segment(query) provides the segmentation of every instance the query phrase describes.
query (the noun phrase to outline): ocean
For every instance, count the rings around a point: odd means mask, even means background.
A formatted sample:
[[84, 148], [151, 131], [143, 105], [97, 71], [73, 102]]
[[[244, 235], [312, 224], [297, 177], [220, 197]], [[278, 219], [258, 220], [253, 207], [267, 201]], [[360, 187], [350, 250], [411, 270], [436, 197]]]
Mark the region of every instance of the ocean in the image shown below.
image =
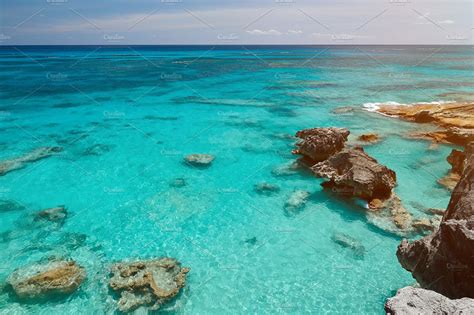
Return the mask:
[[[390, 102], [405, 103], [473, 100], [474, 62], [472, 46], [57, 46], [0, 46], [0, 159], [6, 160], [22, 156], [39, 147], [58, 146], [64, 150], [0, 177], [0, 314], [99, 314], [116, 312], [116, 298], [108, 288], [110, 266], [115, 262], [172, 256], [191, 269], [183, 292], [157, 312], [165, 314], [384, 314], [383, 301], [416, 280], [399, 265], [395, 254], [402, 237], [390, 231], [389, 223], [369, 216], [361, 204], [339, 198], [319, 185], [324, 181], [305, 171], [288, 167], [298, 158], [291, 154], [297, 130], [316, 127], [347, 127], [351, 132], [350, 143], [357, 143], [357, 135], [377, 132], [383, 141], [363, 147], [372, 157], [397, 172], [398, 185], [395, 190], [414, 218], [426, 217], [426, 208], [446, 208], [451, 194], [436, 182], [451, 169], [446, 160], [453, 146], [445, 145], [433, 147], [429, 142], [407, 138], [408, 133], [433, 128], [386, 117], [370, 111], [374, 104]], [[87, 278], [78, 291], [64, 299], [27, 303], [16, 298], [4, 281], [17, 268], [52, 257], [73, 259], [87, 269]], [[64, 224], [40, 224], [33, 218], [39, 210], [64, 204], [69, 212]], [[184, 157], [195, 152], [214, 155], [213, 165], [201, 169], [182, 162]], [[309, 191], [309, 201], [296, 211], [287, 211], [286, 202], [295, 191]], [[335, 242], [336, 235], [351, 236], [363, 253]], [[280, 188], [272, 194], [260, 194], [254, 187], [260, 183], [269, 183]], [[334, 110], [341, 107], [352, 107], [344, 111]]]

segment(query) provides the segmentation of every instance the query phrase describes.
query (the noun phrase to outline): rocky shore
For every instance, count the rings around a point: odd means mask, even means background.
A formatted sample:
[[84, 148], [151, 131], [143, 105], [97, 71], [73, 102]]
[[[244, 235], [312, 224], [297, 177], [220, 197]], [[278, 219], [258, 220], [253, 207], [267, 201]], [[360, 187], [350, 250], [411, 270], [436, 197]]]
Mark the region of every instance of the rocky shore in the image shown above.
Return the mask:
[[431, 132], [422, 132], [411, 134], [411, 137], [431, 140], [438, 143], [451, 143], [464, 146], [474, 140], [474, 103], [470, 102], [451, 102], [449, 103], [426, 103], [404, 104], [392, 105], [394, 104], [379, 104], [373, 109], [377, 112], [385, 115], [402, 119], [418, 123], [430, 123], [439, 127], [439, 129]]
[[465, 158], [462, 164], [463, 168], [461, 178], [453, 192], [447, 209], [443, 216], [440, 226], [434, 233], [419, 240], [411, 242], [404, 239], [397, 249], [398, 260], [405, 269], [411, 272], [413, 276], [424, 290], [413, 293], [414, 288], [405, 288], [399, 291], [396, 297], [388, 300], [386, 306], [387, 312], [391, 314], [406, 314], [409, 309], [416, 313], [451, 314], [469, 314], [474, 312], [474, 189], [474, 142], [466, 147]]
[[350, 131], [344, 128], [331, 128], [315, 128], [298, 131], [296, 135], [300, 140], [293, 151], [294, 154], [302, 155], [301, 164], [306, 165], [316, 176], [328, 179], [322, 186], [345, 198], [357, 198], [367, 201], [367, 210], [372, 215], [388, 218], [394, 228], [388, 228], [390, 232], [394, 232], [401, 235], [406, 235], [413, 231], [411, 215], [403, 206], [400, 200], [393, 191], [397, 181], [395, 172], [387, 167], [381, 164], [375, 159], [367, 154], [361, 146], [347, 146], [346, 144]]

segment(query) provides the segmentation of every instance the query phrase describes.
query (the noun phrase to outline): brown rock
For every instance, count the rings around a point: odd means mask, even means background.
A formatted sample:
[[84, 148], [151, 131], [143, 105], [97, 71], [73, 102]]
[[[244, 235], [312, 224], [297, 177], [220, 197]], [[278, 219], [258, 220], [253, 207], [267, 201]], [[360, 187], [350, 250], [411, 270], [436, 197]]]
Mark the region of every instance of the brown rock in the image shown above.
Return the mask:
[[372, 133], [368, 134], [364, 134], [359, 136], [358, 139], [360, 141], [370, 143], [375, 143], [380, 141], [380, 136], [376, 134]]
[[308, 160], [312, 162], [311, 165], [315, 163], [323, 161], [343, 149], [350, 133], [346, 128], [332, 128], [317, 128], [301, 130], [297, 132], [296, 136], [303, 140], [296, 144], [297, 148], [292, 152], [295, 154], [301, 154]]
[[401, 264], [406, 270], [410, 271], [419, 284], [424, 288], [436, 291], [450, 298], [474, 297], [474, 177], [474, 163], [473, 144], [466, 151], [467, 156], [464, 170], [461, 179], [453, 191], [450, 202], [439, 227], [434, 233], [419, 240], [410, 243], [406, 240], [402, 241], [397, 250], [397, 256]]
[[156, 310], [164, 303], [178, 294], [185, 284], [186, 276], [190, 269], [181, 266], [179, 262], [171, 258], [162, 258], [162, 259], [115, 264], [111, 269], [112, 274], [109, 285], [115, 291], [121, 294], [118, 304], [119, 310], [125, 312], [132, 311], [141, 306], [147, 307], [151, 310]]
[[50, 295], [65, 295], [70, 294], [78, 288], [86, 276], [85, 269], [79, 266], [73, 261], [52, 261], [45, 264], [36, 264], [26, 267], [17, 270], [10, 275], [7, 281], [12, 287], [15, 292], [20, 298], [29, 299], [33, 299], [44, 298]]
[[390, 197], [396, 184], [396, 176], [395, 172], [377, 162], [377, 160], [367, 155], [361, 147], [356, 147], [349, 149], [345, 149], [329, 158], [325, 161], [315, 164], [311, 169], [316, 175], [330, 180], [328, 185], [338, 187], [352, 189], [354, 196], [370, 201], [374, 199], [386, 199]]

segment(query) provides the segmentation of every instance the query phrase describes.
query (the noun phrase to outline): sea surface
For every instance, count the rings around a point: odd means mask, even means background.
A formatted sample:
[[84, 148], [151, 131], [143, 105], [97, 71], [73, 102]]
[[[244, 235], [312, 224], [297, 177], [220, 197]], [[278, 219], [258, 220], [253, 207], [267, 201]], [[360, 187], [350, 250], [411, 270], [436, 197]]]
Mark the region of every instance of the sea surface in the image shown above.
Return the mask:
[[[427, 217], [425, 208], [446, 208], [450, 193], [435, 182], [450, 170], [446, 158], [453, 146], [431, 146], [429, 142], [406, 138], [407, 133], [431, 127], [394, 120], [364, 109], [364, 104], [383, 102], [405, 103], [473, 100], [474, 91], [473, 47], [425, 46], [350, 46], [329, 47], [317, 46], [219, 47], [205, 46], [59, 47], [0, 47], [0, 160], [16, 158], [42, 146], [61, 146], [63, 151], [0, 177], [0, 284], [0, 314], [111, 314], [116, 312], [116, 298], [108, 288], [109, 268], [114, 262], [169, 256], [191, 268], [184, 291], [174, 300], [160, 308], [159, 314], [384, 314], [383, 302], [400, 288], [416, 282], [398, 263], [395, 253], [401, 237], [390, 232], [389, 223], [367, 217], [362, 204], [341, 199], [319, 186], [323, 181], [304, 171], [287, 168], [298, 158], [290, 153], [296, 140], [292, 137], [299, 129], [330, 126], [350, 128], [352, 144], [360, 134], [376, 132], [384, 138], [380, 143], [364, 146], [368, 153], [398, 173], [397, 193], [415, 218]], [[53, 257], [74, 259], [87, 269], [87, 279], [76, 293], [66, 298], [40, 302], [19, 301], [4, 282], [14, 269]], [[33, 217], [40, 209], [66, 205], [69, 214], [64, 224], [37, 224]], [[209, 168], [196, 168], [183, 163], [184, 156], [194, 153], [210, 153], [216, 158]], [[308, 203], [296, 211], [289, 211], [284, 205], [292, 193], [299, 190], [310, 192]], [[280, 191], [269, 195], [257, 193], [254, 185], [264, 182], [279, 186]], [[335, 243], [338, 234], [356, 239], [358, 250]], [[350, 106], [355, 109], [341, 113], [332, 112], [337, 108]]]

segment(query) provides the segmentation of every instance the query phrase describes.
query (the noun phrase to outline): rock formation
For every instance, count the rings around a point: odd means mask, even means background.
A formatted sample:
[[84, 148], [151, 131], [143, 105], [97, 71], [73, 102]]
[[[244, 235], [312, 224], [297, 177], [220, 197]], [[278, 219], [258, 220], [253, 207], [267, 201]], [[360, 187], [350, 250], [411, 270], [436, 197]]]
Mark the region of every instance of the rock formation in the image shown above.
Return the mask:
[[370, 143], [371, 144], [376, 143], [380, 141], [380, 137], [378, 134], [370, 133], [368, 134], [364, 134], [360, 135], [357, 139], [362, 142]]
[[297, 190], [292, 193], [288, 199], [285, 204], [285, 210], [287, 214], [290, 214], [295, 212], [304, 207], [310, 195], [310, 193], [306, 191], [301, 190]]
[[39, 263], [16, 270], [10, 275], [7, 281], [12, 287], [18, 297], [25, 299], [40, 299], [45, 298], [50, 295], [65, 295], [70, 294], [78, 288], [86, 276], [85, 269], [76, 264], [74, 261], [52, 261], [45, 264]]
[[316, 164], [310, 169], [318, 176], [331, 180], [324, 185], [327, 187], [336, 187], [343, 188], [352, 192], [352, 195], [370, 201], [377, 198], [382, 200], [390, 198], [392, 191], [396, 184], [396, 175], [394, 171], [378, 163], [377, 160], [367, 155], [361, 147], [345, 149], [322, 162]]
[[376, 111], [385, 115], [391, 116], [419, 123], [433, 123], [443, 129], [427, 133], [425, 132], [411, 135], [417, 138], [428, 139], [437, 142], [448, 143], [452, 143], [465, 146], [474, 140], [474, 104], [471, 102], [453, 102], [451, 103], [426, 103], [410, 104], [408, 107], [407, 104], [394, 105], [390, 104], [381, 104], [377, 105]]
[[200, 167], [205, 167], [210, 166], [210, 164], [214, 161], [215, 157], [209, 154], [191, 154], [185, 157], [185, 162], [193, 166]]
[[271, 195], [280, 191], [280, 187], [271, 183], [263, 182], [255, 185], [254, 188], [257, 193], [265, 195]]
[[438, 183], [442, 185], [452, 191], [460, 179], [465, 165], [466, 153], [455, 149], [453, 149], [451, 153], [447, 159], [448, 163], [453, 167], [448, 174], [444, 177], [439, 180], [438, 179]]
[[436, 292], [420, 288], [406, 287], [399, 290], [396, 296], [387, 300], [385, 304], [385, 308], [386, 314], [395, 315], [428, 314], [456, 314], [460, 315], [465, 314], [474, 314], [474, 299], [466, 298], [452, 300]]
[[62, 147], [40, 147], [22, 156], [13, 159], [1, 161], [0, 164], [0, 177], [12, 171], [17, 170], [23, 168], [28, 164], [48, 157], [52, 155], [62, 151]]
[[[296, 135], [303, 140], [296, 144], [297, 148], [292, 153], [304, 155], [305, 164], [310, 166], [310, 170], [317, 176], [330, 179], [322, 184], [326, 188], [330, 188], [333, 192], [348, 198], [356, 197], [368, 201], [369, 215], [376, 218], [385, 217], [392, 222], [392, 227], [382, 227], [385, 229], [401, 235], [405, 235], [412, 231], [412, 216], [403, 206], [400, 200], [392, 190], [396, 185], [396, 173], [365, 153], [364, 149], [358, 146], [352, 147], [345, 147], [345, 143], [350, 132], [346, 129], [340, 128], [316, 128], [299, 131]], [[381, 220], [371, 220], [376, 223]]]
[[432, 234], [414, 242], [402, 241], [397, 250], [397, 256], [402, 266], [407, 270], [411, 272], [413, 276], [423, 288], [430, 289], [442, 294], [450, 298], [474, 297], [474, 174], [474, 164], [473, 143], [466, 150], [465, 167], [461, 179], [453, 191], [449, 205], [443, 216], [439, 229]]
[[36, 221], [41, 220], [46, 220], [57, 223], [61, 223], [62, 224], [66, 220], [67, 214], [67, 209], [63, 206], [57, 206], [59, 207], [50, 208], [39, 211], [36, 215], [35, 219]]
[[185, 285], [186, 275], [190, 269], [181, 266], [179, 262], [171, 258], [162, 258], [162, 259], [115, 264], [110, 271], [112, 273], [109, 285], [115, 291], [121, 295], [118, 304], [119, 310], [125, 312], [132, 311], [140, 307], [147, 307], [151, 310], [159, 309], [162, 304], [176, 296]]
[[331, 238], [333, 242], [345, 248], [351, 249], [357, 256], [362, 257], [365, 255], [366, 251], [365, 247], [364, 247], [360, 241], [356, 239], [351, 236], [344, 233], [343, 233], [338, 232], [333, 234]]
[[350, 133], [346, 128], [334, 128], [315, 128], [302, 130], [297, 132], [296, 136], [303, 140], [296, 144], [297, 148], [292, 152], [295, 154], [302, 154], [312, 164], [323, 161], [343, 149]]

